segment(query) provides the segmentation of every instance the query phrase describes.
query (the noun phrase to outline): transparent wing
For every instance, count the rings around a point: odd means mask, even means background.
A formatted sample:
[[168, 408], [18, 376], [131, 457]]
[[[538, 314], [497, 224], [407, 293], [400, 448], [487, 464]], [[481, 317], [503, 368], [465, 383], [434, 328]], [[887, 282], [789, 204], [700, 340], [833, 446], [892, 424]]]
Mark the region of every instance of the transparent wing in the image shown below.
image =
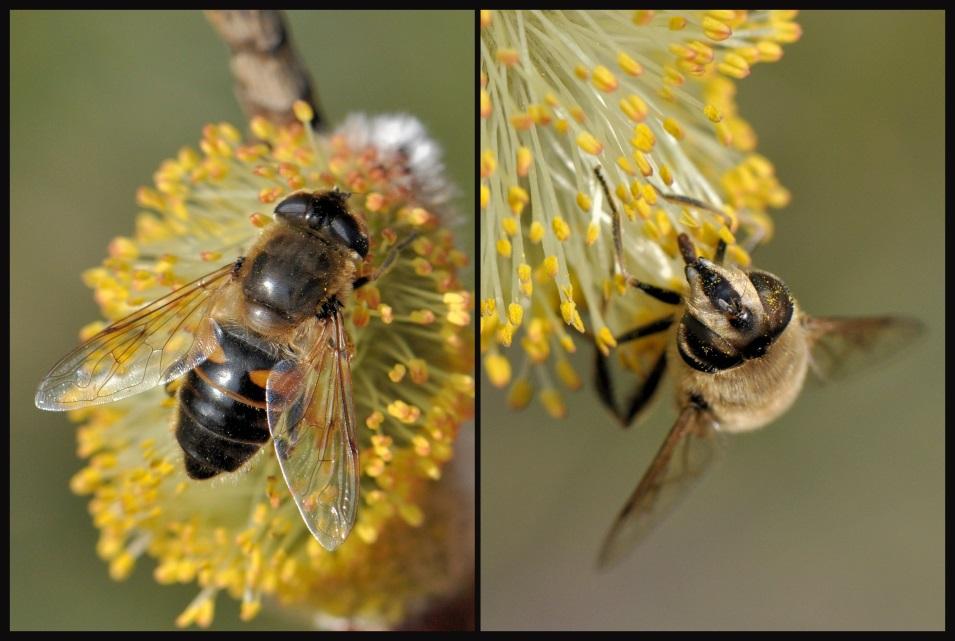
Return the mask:
[[805, 316], [803, 323], [808, 333], [812, 347], [812, 368], [821, 379], [828, 380], [840, 378], [853, 371], [858, 371], [889, 358], [911, 343], [925, 330], [923, 324], [916, 319], [905, 317], [840, 318], [830, 317], [814, 318]]
[[359, 465], [348, 349], [340, 314], [336, 313], [326, 321], [311, 320], [298, 341], [305, 358], [285, 360], [278, 364], [268, 379], [266, 394], [269, 425], [279, 463], [287, 485], [309, 530], [326, 549], [334, 550], [346, 539], [355, 520], [359, 496]]
[[603, 569], [618, 561], [644, 538], [648, 532], [666, 516], [687, 493], [715, 458], [718, 450], [716, 425], [709, 413], [692, 405], [684, 408], [635, 490], [617, 517], [604, 542], [598, 558], [598, 567]]
[[76, 348], [59, 361], [41, 381], [35, 396], [36, 407], [46, 410], [69, 410], [116, 401], [170, 381], [192, 369], [214, 351], [216, 344], [212, 337], [212, 322], [208, 315], [219, 291], [231, 282], [228, 277], [234, 267], [230, 264], [172, 292], [109, 326]]

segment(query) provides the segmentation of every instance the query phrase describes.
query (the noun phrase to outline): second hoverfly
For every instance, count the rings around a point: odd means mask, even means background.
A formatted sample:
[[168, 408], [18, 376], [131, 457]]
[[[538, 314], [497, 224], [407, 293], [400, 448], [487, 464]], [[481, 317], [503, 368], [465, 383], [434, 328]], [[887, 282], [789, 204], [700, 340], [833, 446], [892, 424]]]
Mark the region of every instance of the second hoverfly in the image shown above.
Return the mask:
[[115, 322], [61, 359], [40, 383], [35, 400], [38, 409], [70, 410], [116, 401], [183, 377], [179, 390], [175, 436], [183, 451], [186, 473], [195, 480], [237, 470], [271, 438], [284, 479], [309, 530], [326, 549], [333, 550], [346, 539], [355, 520], [359, 498], [359, 468], [348, 346], [341, 309], [351, 291], [369, 280], [356, 277], [356, 262], [366, 257], [370, 245], [361, 224], [346, 205], [348, 194], [336, 191], [292, 194], [276, 206], [274, 223], [262, 233], [247, 255]]

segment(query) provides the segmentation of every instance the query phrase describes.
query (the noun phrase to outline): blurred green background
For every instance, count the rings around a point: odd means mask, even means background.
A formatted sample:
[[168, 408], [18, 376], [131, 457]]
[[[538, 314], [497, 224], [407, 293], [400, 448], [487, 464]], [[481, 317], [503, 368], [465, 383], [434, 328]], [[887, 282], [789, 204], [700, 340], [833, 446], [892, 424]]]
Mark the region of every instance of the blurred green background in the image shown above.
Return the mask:
[[[125, 584], [113, 583], [93, 550], [97, 536], [85, 509], [87, 499], [70, 494], [67, 480], [82, 466], [74, 453], [74, 432], [64, 415], [35, 410], [32, 399], [36, 384], [49, 367], [75, 343], [78, 328], [99, 316], [88, 289], [80, 281], [81, 271], [100, 262], [112, 237], [131, 233], [137, 186], [151, 183], [152, 172], [183, 145], [196, 146], [203, 124], [225, 120], [241, 125], [244, 118], [233, 97], [226, 50], [200, 12], [12, 12], [11, 17], [11, 374], [11, 440], [10, 629], [172, 629], [174, 619], [196, 594], [195, 586], [158, 587], [151, 579], [152, 562], [143, 561]], [[418, 116], [444, 148], [451, 178], [462, 188], [458, 202], [462, 221], [470, 221], [474, 192], [474, 21], [473, 12], [312, 12], [290, 12], [291, 35], [312, 75], [326, 119], [333, 125], [353, 110], [371, 113], [405, 112]], [[251, 624], [241, 624], [231, 599], [219, 598], [215, 627], [245, 629], [287, 627], [290, 622], [263, 614]], [[469, 223], [458, 228], [462, 245], [473, 256], [473, 227]]]
[[[625, 432], [613, 427], [587, 389], [569, 398], [569, 418], [553, 422], [537, 404], [519, 415], [506, 412], [503, 395], [483, 380], [481, 407], [481, 612], [484, 629], [516, 628], [759, 629], [941, 629], [944, 625], [944, 317], [945, 33], [943, 12], [805, 12], [800, 18], [805, 34], [776, 64], [760, 65], [738, 86], [741, 111], [760, 136], [759, 150], [775, 164], [780, 180], [793, 192], [792, 205], [776, 214], [777, 237], [756, 253], [756, 264], [783, 277], [806, 309], [819, 314], [913, 313], [926, 321], [929, 334], [906, 355], [881, 368], [828, 387], [809, 388], [790, 413], [764, 430], [730, 439], [726, 458], [629, 559], [602, 576], [593, 571], [595, 556], [604, 534], [670, 427], [676, 412], [665, 402], [641, 427]], [[590, 372], [590, 357], [578, 362], [582, 372]]]

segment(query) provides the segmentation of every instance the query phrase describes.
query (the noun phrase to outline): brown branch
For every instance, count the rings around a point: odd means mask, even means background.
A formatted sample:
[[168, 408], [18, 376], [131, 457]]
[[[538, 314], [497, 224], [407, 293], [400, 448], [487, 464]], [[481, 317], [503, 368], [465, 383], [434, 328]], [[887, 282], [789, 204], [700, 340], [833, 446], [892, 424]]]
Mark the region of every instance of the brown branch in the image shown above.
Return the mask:
[[317, 102], [314, 98], [308, 73], [292, 45], [290, 36], [280, 11], [238, 10], [211, 10], [205, 12], [208, 19], [231, 50], [230, 68], [234, 79], [237, 99], [248, 117], [262, 116], [277, 124], [287, 124], [296, 120], [291, 107], [296, 100], [303, 100], [311, 105], [315, 114], [311, 123], [314, 129], [320, 128], [322, 121]]

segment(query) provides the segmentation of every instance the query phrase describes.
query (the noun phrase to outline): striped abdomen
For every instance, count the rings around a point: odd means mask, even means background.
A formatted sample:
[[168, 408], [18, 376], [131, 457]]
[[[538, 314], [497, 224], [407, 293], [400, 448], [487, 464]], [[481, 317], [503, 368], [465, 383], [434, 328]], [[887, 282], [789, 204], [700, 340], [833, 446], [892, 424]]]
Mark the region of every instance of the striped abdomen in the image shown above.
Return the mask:
[[252, 332], [235, 326], [216, 324], [215, 335], [219, 348], [204, 362], [187, 375], [179, 392], [179, 406], [176, 437], [184, 452], [186, 472], [194, 479], [207, 479], [220, 473], [234, 471], [254, 455], [270, 436], [265, 408], [265, 387], [268, 374], [282, 357], [274, 346]]

